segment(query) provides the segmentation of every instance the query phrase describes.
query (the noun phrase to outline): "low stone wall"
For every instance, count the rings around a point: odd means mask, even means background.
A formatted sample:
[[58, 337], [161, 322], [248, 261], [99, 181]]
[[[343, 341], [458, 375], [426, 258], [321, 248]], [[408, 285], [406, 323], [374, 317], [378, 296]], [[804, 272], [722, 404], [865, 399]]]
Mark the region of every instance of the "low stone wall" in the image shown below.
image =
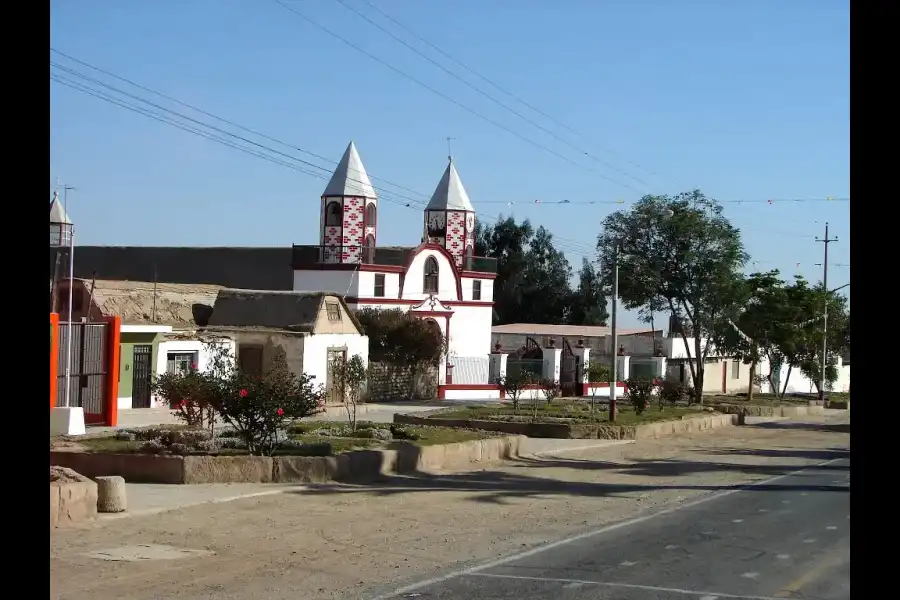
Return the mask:
[[844, 401], [829, 401], [827, 406], [829, 409], [844, 410], [850, 410], [850, 400]]
[[755, 405], [723, 404], [718, 404], [710, 406], [715, 410], [721, 413], [732, 414], [739, 414], [743, 411], [747, 416], [758, 417], [784, 417], [793, 418], [807, 416], [819, 416], [824, 414], [824, 407], [820, 405], [798, 406], [777, 406]]
[[78, 481], [50, 481], [50, 527], [69, 527], [97, 518], [97, 484], [88, 478], [76, 473], [68, 473], [69, 478]]
[[484, 420], [442, 419], [438, 417], [431, 418], [411, 415], [395, 414], [394, 422], [398, 424], [436, 426], [494, 431], [536, 438], [579, 439], [609, 439], [624, 440], [653, 439], [676, 434], [717, 428], [737, 424], [737, 414], [707, 415], [690, 416], [679, 420], [663, 421], [633, 426], [625, 426], [606, 424], [589, 424], [537, 423]]
[[[521, 436], [505, 436], [450, 444], [420, 447], [407, 442], [393, 442], [385, 450], [366, 450], [325, 457], [282, 456], [277, 457], [229, 456], [155, 456], [125, 454], [51, 451], [51, 465], [70, 467], [92, 477], [118, 475], [133, 482], [180, 484], [221, 483], [322, 483], [332, 481], [371, 481], [387, 475], [423, 471], [460, 469], [472, 463], [495, 461], [518, 456]], [[95, 487], [94, 504], [96, 512], [96, 483]]]

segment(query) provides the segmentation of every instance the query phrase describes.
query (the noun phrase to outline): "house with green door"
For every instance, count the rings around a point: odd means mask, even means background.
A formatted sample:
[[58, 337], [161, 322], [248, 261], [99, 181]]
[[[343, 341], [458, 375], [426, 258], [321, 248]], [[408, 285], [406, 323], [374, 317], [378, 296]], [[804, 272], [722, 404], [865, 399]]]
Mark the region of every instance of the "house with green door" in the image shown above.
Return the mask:
[[[194, 368], [205, 371], [209, 362], [207, 337], [201, 333], [211, 314], [220, 286], [195, 284], [76, 279], [73, 291], [73, 319], [83, 317], [95, 320], [102, 316], [120, 316], [121, 322], [118, 410], [164, 407], [152, 395], [151, 386], [154, 377], [167, 372], [176, 372]], [[68, 282], [60, 282], [59, 297], [68, 301]], [[223, 343], [234, 348], [232, 340], [226, 336], [216, 336]]]

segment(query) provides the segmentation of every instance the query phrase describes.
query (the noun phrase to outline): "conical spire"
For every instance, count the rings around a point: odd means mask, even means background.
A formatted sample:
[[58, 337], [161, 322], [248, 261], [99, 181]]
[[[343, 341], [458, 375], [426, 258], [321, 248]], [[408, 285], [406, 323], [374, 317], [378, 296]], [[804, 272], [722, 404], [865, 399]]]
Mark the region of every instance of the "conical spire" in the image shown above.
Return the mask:
[[456, 210], [474, 212], [474, 209], [460, 178], [452, 159], [451, 159], [429, 203], [425, 210]]
[[323, 197], [355, 196], [376, 199], [377, 195], [372, 185], [361, 160], [355, 144], [351, 141], [323, 193]]
[[66, 212], [59, 198], [58, 192], [54, 190], [53, 198], [50, 204], [50, 224], [71, 224]]

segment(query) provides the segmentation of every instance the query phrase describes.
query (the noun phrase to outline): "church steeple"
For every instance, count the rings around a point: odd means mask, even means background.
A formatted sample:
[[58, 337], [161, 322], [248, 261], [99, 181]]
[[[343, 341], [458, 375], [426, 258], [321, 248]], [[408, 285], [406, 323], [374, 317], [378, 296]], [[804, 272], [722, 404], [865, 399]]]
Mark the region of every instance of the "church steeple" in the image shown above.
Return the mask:
[[320, 242], [322, 249], [322, 262], [331, 263], [349, 263], [372, 262], [376, 240], [377, 222], [377, 195], [364, 167], [354, 142], [351, 140], [322, 195], [321, 202], [321, 213]]
[[443, 246], [454, 258], [457, 265], [463, 268], [467, 267], [466, 257], [472, 256], [474, 249], [474, 237], [475, 211], [451, 156], [446, 168], [425, 210], [425, 228], [424, 239], [429, 242]]

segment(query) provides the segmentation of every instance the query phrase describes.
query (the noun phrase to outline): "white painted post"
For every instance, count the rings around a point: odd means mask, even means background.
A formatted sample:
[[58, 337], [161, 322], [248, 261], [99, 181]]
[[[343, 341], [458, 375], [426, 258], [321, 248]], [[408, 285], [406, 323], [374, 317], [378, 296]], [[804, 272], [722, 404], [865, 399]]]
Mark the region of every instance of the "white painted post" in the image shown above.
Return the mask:
[[666, 374], [666, 362], [667, 362], [665, 357], [653, 357], [652, 361], [653, 365], [653, 376], [660, 378], [665, 378]]
[[589, 393], [585, 389], [590, 382], [588, 374], [588, 370], [590, 362], [590, 347], [575, 347], [572, 351], [578, 362], [579, 360], [581, 367], [581, 381], [575, 383], [582, 386], [581, 394]]
[[560, 380], [561, 360], [562, 348], [543, 348], [543, 365], [542, 374], [543, 378], [558, 382]]
[[619, 381], [626, 381], [630, 376], [630, 356], [625, 355], [625, 356], [616, 356], [617, 366], [617, 373]]
[[507, 371], [508, 353], [502, 353], [494, 352], [489, 355], [489, 373], [493, 374], [494, 380], [487, 382], [494, 385], [497, 381], [506, 376]]

